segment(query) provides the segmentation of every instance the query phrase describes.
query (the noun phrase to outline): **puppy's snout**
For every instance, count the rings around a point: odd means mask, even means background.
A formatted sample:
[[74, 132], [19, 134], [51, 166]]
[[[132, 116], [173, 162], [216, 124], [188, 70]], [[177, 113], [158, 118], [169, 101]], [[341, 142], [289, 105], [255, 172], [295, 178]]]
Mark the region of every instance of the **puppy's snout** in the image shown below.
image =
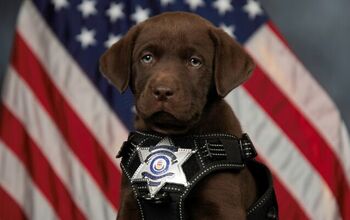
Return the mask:
[[165, 101], [171, 98], [174, 94], [174, 89], [164, 86], [155, 86], [152, 91], [153, 95], [157, 100], [161, 101]]

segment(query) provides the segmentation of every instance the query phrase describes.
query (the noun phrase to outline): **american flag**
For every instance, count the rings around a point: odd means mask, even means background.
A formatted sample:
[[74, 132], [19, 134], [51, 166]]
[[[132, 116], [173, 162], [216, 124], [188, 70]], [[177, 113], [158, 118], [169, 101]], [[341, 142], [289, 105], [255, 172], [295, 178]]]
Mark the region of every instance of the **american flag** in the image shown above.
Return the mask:
[[256, 61], [257, 67], [251, 79], [228, 95], [226, 99], [237, 114], [245, 131], [250, 135], [257, 148], [260, 160], [267, 164], [273, 172], [281, 219], [346, 219], [350, 220], [350, 151], [349, 134], [334, 103], [294, 54], [258, 2], [254, 0], [217, 0], [213, 1], [195, 0], [126, 1], [90, 0], [24, 0], [19, 13], [11, 59], [3, 86], [0, 111], [0, 219], [115, 219], [119, 206], [120, 180], [121, 172], [117, 161], [114, 156], [132, 128], [133, 104], [131, 92], [121, 95], [99, 73], [98, 60], [102, 52], [123, 36], [130, 27], [152, 16], [165, 11], [189, 11], [201, 15], [223, 29], [243, 45], [246, 50]]

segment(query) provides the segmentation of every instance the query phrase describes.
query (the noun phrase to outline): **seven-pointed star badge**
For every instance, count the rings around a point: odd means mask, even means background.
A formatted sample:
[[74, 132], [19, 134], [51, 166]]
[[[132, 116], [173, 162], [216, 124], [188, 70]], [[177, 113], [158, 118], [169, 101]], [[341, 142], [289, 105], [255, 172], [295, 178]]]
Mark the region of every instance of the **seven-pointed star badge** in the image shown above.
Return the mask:
[[159, 190], [167, 183], [181, 184], [182, 185], [187, 186], [187, 180], [182, 168], [183, 163], [194, 153], [191, 149], [179, 148], [175, 146], [172, 142], [170, 138], [166, 137], [161, 140], [158, 144], [152, 147], [148, 148], [143, 148], [141, 147], [137, 148], [138, 153], [141, 163], [140, 165], [133, 175], [131, 179], [132, 182], [139, 181], [147, 181], [149, 192], [151, 197], [154, 197]]

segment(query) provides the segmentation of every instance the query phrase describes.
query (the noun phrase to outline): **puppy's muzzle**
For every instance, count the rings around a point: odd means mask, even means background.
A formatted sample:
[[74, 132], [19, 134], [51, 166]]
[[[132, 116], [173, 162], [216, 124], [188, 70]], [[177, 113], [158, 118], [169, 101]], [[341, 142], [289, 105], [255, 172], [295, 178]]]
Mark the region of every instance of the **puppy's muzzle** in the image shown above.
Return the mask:
[[149, 96], [153, 97], [155, 102], [171, 102], [179, 98], [179, 88], [180, 80], [176, 79], [176, 77], [169, 74], [167, 74], [162, 73], [154, 76], [150, 81], [148, 90]]

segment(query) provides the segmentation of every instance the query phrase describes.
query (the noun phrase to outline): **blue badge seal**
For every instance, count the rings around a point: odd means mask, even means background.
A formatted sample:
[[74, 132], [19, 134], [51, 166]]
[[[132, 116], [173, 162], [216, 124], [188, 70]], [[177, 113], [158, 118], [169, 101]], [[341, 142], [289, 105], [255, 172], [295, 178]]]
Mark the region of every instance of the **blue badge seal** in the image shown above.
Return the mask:
[[169, 169], [170, 162], [169, 158], [163, 155], [160, 155], [153, 158], [150, 163], [150, 169], [153, 174], [158, 175], [166, 173]]

